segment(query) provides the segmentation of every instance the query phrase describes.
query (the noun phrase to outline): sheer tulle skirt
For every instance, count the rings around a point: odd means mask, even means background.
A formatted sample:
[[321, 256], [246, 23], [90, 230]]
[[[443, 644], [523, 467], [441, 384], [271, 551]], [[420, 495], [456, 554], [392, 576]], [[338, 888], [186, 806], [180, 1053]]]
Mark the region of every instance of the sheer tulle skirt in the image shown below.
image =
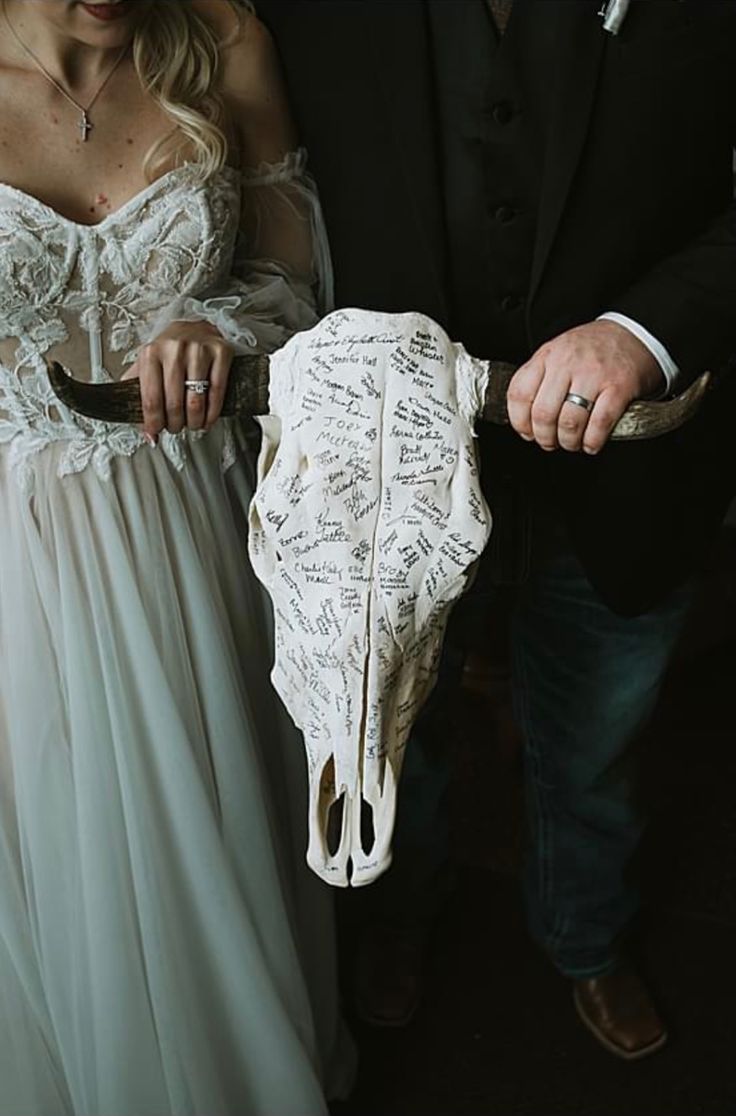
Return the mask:
[[101, 480], [92, 468], [70, 477], [57, 476], [58, 446], [33, 458], [34, 495], [23, 495], [0, 455], [3, 537], [0, 565], [0, 1116], [306, 1116], [323, 1112], [322, 1087], [339, 1092], [349, 1072], [337, 1021], [328, 894], [303, 866], [306, 816], [303, 750], [269, 685], [270, 623], [263, 598], [246, 563], [245, 512], [251, 489], [243, 463], [221, 474], [221, 432], [190, 445], [188, 465], [179, 472], [160, 451], [146, 447], [113, 463], [113, 481]]

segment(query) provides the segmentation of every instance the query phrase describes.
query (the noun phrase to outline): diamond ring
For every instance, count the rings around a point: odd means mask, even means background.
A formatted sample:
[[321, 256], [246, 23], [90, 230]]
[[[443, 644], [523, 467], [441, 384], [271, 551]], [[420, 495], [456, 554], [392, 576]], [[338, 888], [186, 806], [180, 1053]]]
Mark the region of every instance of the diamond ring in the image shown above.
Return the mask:
[[185, 389], [195, 394], [203, 395], [207, 393], [210, 387], [209, 381], [204, 379], [200, 379], [196, 380], [186, 380], [184, 384]]

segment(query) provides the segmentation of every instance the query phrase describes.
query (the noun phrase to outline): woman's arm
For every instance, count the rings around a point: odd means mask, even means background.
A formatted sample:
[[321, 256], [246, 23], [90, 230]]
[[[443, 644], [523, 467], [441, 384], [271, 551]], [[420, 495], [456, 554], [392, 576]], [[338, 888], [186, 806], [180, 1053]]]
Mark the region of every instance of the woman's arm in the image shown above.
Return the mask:
[[[209, 428], [219, 416], [234, 352], [273, 351], [297, 330], [309, 327], [318, 317], [317, 305], [327, 309], [331, 295], [331, 274], [327, 246], [315, 189], [304, 168], [304, 153], [298, 150], [275, 49], [269, 34], [252, 13], [244, 9], [239, 20], [227, 0], [193, 0], [193, 7], [213, 24], [223, 43], [221, 81], [232, 164], [242, 169], [242, 202], [240, 228], [233, 275], [218, 288], [195, 298], [185, 297], [157, 319], [129, 375], [140, 375], [147, 433], [154, 439], [162, 429]], [[185, 391], [184, 380], [208, 378], [211, 386], [206, 396]]]

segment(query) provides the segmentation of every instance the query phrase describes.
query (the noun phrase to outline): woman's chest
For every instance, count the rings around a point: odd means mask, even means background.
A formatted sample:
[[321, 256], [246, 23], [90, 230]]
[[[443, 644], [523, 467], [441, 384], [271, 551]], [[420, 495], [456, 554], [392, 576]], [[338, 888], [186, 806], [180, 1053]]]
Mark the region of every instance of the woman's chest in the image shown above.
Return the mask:
[[172, 121], [148, 95], [144, 94], [136, 77], [121, 75], [115, 88], [109, 90], [87, 110], [65, 98], [39, 74], [10, 72], [0, 65], [0, 180], [42, 200], [56, 211], [79, 224], [95, 224], [119, 208], [147, 185], [144, 166], [148, 152], [172, 131]]
[[237, 175], [227, 167], [205, 183], [198, 180], [194, 168], [186, 166], [170, 171], [134, 195], [95, 225], [73, 222], [45, 202], [13, 186], [0, 184], [0, 308], [6, 330], [18, 313], [61, 305], [82, 311], [92, 303], [136, 304], [141, 296], [153, 304], [212, 286], [230, 269], [238, 225], [239, 192]]

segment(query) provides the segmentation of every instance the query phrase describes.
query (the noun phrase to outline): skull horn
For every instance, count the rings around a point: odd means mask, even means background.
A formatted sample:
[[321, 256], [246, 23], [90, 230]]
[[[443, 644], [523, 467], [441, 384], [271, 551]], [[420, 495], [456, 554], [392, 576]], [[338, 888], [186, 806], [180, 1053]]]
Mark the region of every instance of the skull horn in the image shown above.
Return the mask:
[[[137, 424], [144, 420], [138, 380], [134, 379], [112, 383], [96, 384], [71, 378], [58, 362], [52, 362], [48, 371], [51, 386], [57, 396], [69, 409], [86, 417], [113, 423]], [[696, 412], [709, 385], [710, 373], [705, 373], [681, 395], [668, 401], [636, 401], [630, 405], [613, 430], [611, 437], [616, 440], [636, 440], [656, 437], [674, 430], [682, 425]], [[234, 358], [222, 412], [225, 417], [263, 415], [268, 412], [269, 357], [265, 355], [249, 356]], [[482, 413], [482, 420], [500, 425], [508, 423], [506, 393], [516, 367], [502, 362], [490, 362], [489, 385]]]

